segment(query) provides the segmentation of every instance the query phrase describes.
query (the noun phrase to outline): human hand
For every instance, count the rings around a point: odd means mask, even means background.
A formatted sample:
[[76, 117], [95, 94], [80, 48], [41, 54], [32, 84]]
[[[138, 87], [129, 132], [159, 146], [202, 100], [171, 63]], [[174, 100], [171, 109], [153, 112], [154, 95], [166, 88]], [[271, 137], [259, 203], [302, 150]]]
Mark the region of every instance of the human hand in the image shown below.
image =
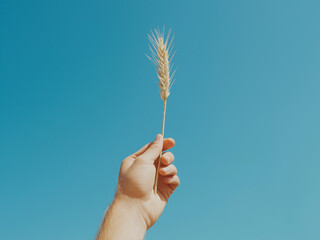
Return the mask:
[[163, 139], [162, 135], [158, 134], [155, 140], [145, 146], [135, 153], [124, 159], [121, 165], [118, 182], [117, 191], [113, 202], [110, 206], [102, 223], [96, 239], [99, 240], [109, 239], [116, 240], [120, 239], [133, 240], [143, 239], [145, 233], [157, 220], [163, 211], [170, 196], [180, 183], [177, 173], [177, 169], [172, 163], [174, 160], [174, 155], [170, 152], [164, 152], [161, 158], [161, 166], [159, 170], [159, 176], [157, 190], [155, 194], [153, 190], [154, 181], [160, 153], [173, 147], [176, 144], [172, 138]]
[[128, 204], [135, 204], [139, 212], [148, 229], [155, 223], [160, 216], [170, 196], [180, 183], [180, 181], [177, 175], [177, 169], [172, 163], [174, 160], [174, 155], [170, 152], [163, 153], [161, 160], [161, 166], [159, 170], [159, 177], [157, 189], [157, 194], [153, 192], [154, 181], [160, 153], [171, 148], [175, 145], [175, 141], [171, 138], [163, 139], [162, 135], [158, 134], [154, 142], [148, 144], [135, 153], [123, 160], [120, 170], [116, 198], [120, 198], [128, 202]]

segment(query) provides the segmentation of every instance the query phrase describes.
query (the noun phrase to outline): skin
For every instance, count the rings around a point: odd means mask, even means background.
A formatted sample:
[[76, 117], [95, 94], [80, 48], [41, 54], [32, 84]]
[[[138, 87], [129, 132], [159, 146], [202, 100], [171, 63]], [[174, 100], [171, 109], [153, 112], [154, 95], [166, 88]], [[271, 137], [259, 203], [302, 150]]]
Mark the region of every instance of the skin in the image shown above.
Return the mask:
[[171, 138], [162, 139], [162, 135], [158, 134], [156, 138], [153, 142], [147, 144], [135, 153], [123, 160], [120, 170], [116, 195], [112, 203], [108, 209], [97, 236], [96, 240], [142, 240], [147, 230], [155, 223], [162, 213], [171, 195], [180, 183], [177, 173], [177, 169], [172, 163], [174, 160], [174, 155], [170, 152], [164, 152], [160, 160], [161, 164], [159, 173], [158, 189], [156, 195], [153, 191], [157, 163], [160, 153], [169, 149], [175, 145], [175, 141]]

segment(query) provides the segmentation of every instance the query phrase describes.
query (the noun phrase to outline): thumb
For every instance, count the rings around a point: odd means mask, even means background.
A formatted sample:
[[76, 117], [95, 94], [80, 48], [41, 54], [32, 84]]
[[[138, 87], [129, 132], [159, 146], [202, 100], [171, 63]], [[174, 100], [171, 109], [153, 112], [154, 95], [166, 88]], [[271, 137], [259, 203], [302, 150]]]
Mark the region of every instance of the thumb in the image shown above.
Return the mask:
[[157, 135], [154, 141], [152, 142], [147, 150], [139, 156], [140, 159], [144, 161], [150, 161], [153, 163], [159, 156], [162, 151], [163, 145], [163, 137], [161, 134], [157, 134]]

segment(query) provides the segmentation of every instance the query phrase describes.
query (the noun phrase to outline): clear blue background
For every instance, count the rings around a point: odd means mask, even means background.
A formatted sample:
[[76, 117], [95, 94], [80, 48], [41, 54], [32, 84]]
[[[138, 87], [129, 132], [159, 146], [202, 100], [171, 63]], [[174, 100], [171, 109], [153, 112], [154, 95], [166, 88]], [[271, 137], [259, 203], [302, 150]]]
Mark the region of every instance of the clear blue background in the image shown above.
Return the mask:
[[146, 239], [291, 240], [320, 240], [320, 60], [320, 2], [303, 0], [241, 1], [84, 1], [77, 0], [36, 1], [0, 0], [0, 239], [53, 239], [93, 239], [96, 233], [104, 212], [114, 195], [119, 167], [122, 159], [153, 139], [161, 131], [162, 107], [153, 66], [144, 55], [148, 52], [147, 35], [152, 28], [164, 25], [175, 32], [177, 79], [168, 102], [166, 129], [166, 135], [175, 138], [177, 146], [173, 149], [182, 184], [170, 200], [166, 210], [154, 227], [147, 234]]

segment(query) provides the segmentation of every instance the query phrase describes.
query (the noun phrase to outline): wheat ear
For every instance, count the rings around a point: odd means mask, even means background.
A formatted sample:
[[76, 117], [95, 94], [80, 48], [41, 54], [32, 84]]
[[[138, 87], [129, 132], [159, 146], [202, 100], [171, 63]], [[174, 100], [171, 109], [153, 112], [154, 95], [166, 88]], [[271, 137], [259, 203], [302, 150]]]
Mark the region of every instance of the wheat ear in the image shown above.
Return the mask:
[[[164, 29], [162, 33], [158, 30], [154, 30], [148, 37], [151, 44], [149, 47], [151, 51], [151, 56], [147, 58], [149, 58], [154, 65], [157, 71], [158, 80], [158, 84], [160, 88], [160, 95], [163, 102], [163, 111], [162, 132], [162, 136], [164, 136], [165, 120], [166, 113], [167, 99], [169, 97], [171, 88], [173, 83], [173, 78], [175, 70], [171, 76], [172, 65], [171, 62], [174, 55], [174, 52], [170, 58], [172, 50], [173, 46], [172, 47], [173, 36], [169, 42], [170, 34], [170, 30], [168, 33], [166, 39], [164, 39]], [[161, 151], [158, 161], [155, 178], [154, 185], [154, 193], [157, 194], [157, 189], [159, 170], [161, 163], [162, 152]]]

